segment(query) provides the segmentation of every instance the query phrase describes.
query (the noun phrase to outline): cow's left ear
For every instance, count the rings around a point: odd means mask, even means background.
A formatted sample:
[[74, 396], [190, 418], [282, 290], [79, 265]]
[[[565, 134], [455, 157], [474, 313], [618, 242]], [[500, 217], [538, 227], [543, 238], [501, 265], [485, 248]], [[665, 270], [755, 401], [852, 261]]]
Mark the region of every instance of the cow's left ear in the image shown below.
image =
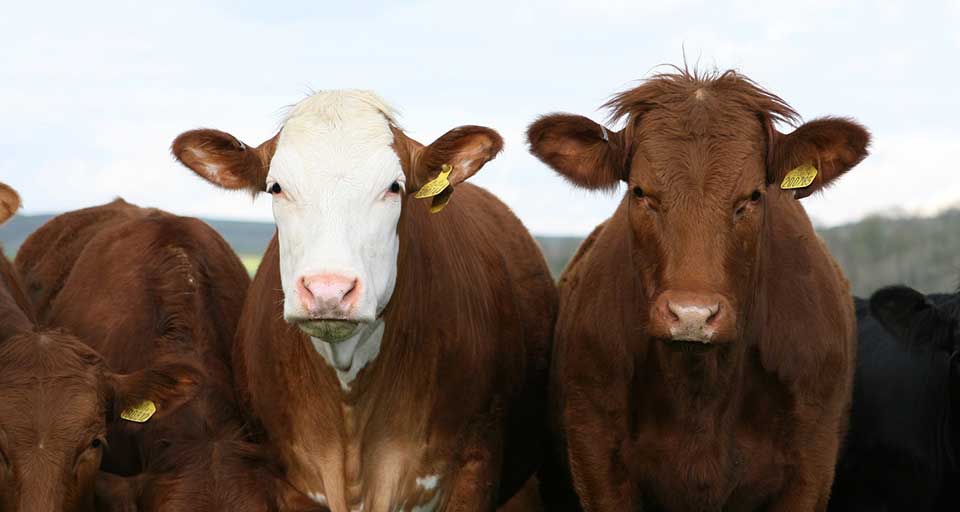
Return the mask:
[[203, 380], [203, 371], [190, 361], [173, 361], [158, 363], [142, 370], [128, 374], [109, 374], [108, 381], [113, 393], [112, 408], [113, 420], [126, 413], [143, 411], [145, 402], [152, 402], [155, 411], [146, 410], [143, 414], [148, 419], [155, 417], [162, 417], [176, 410], [195, 396]]
[[805, 165], [811, 165], [817, 169], [817, 175], [809, 185], [795, 190], [797, 199], [805, 197], [828, 186], [856, 165], [867, 156], [871, 136], [864, 127], [853, 121], [845, 119], [827, 117], [805, 123], [789, 134], [780, 134], [768, 124], [768, 183], [779, 186], [790, 171]]
[[956, 321], [946, 312], [932, 302], [923, 294], [909, 287], [903, 286], [892, 286], [877, 290], [870, 299], [871, 314], [896, 338], [902, 343], [913, 346], [933, 345], [937, 348], [952, 351], [956, 342]]
[[397, 152], [407, 178], [407, 192], [414, 192], [438, 176], [444, 164], [450, 165], [452, 169], [447, 179], [452, 187], [471, 177], [489, 161], [496, 157], [503, 147], [503, 139], [495, 130], [486, 127], [469, 125], [452, 129], [428, 145], [424, 146], [409, 138], [398, 129], [394, 129], [394, 148]]
[[3, 224], [7, 220], [14, 215], [21, 205], [21, 201], [19, 196], [15, 190], [4, 183], [0, 183], [0, 224]]

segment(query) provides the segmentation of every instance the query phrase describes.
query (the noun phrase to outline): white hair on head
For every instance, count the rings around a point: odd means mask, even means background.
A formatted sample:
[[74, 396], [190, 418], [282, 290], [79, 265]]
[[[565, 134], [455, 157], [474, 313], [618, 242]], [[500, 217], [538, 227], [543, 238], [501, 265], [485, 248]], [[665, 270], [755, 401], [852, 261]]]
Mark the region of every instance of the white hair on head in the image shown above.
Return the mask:
[[352, 89], [320, 91], [311, 93], [308, 97], [290, 107], [284, 118], [283, 124], [294, 118], [306, 115], [322, 120], [325, 124], [338, 125], [343, 121], [344, 114], [360, 111], [376, 112], [384, 116], [390, 124], [399, 127], [397, 120], [399, 112], [381, 97], [372, 91]]

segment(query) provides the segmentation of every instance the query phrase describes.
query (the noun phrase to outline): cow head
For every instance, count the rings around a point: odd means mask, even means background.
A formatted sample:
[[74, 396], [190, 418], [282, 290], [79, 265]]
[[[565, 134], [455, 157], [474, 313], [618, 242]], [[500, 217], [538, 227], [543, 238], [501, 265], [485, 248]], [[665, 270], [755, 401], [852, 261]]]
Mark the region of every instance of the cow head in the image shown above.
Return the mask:
[[74, 337], [62, 332], [19, 332], [0, 340], [0, 510], [41, 512], [93, 510], [94, 485], [105, 446], [107, 425], [129, 406], [144, 399], [152, 400], [156, 404], [158, 416], [169, 412], [188, 398], [197, 374], [192, 367], [180, 364], [160, 364], [150, 369], [127, 375], [114, 374], [107, 370], [98, 354]]
[[[874, 293], [870, 300], [871, 314], [897, 339], [908, 346], [919, 347], [927, 347], [951, 355], [960, 352], [960, 298], [955, 297], [952, 301], [937, 305], [922, 293], [907, 286], [892, 286], [881, 289]], [[954, 359], [954, 365], [960, 365], [960, 357]]]
[[[496, 132], [486, 127], [468, 126], [453, 129], [426, 147], [407, 137], [395, 123], [393, 110], [373, 93], [357, 91], [318, 92], [293, 107], [276, 136], [253, 149], [227, 133], [211, 130], [192, 130], [181, 135], [173, 142], [173, 155], [197, 174], [218, 187], [270, 193], [279, 236], [281, 281], [284, 294], [283, 317], [316, 340], [341, 347], [353, 346], [365, 331], [359, 327], [372, 325], [390, 301], [396, 283], [399, 245], [398, 224], [402, 209], [410, 206], [413, 194], [439, 174], [444, 163], [453, 167], [448, 179], [452, 187], [470, 177], [501, 150], [502, 140]], [[335, 366], [349, 366], [353, 350], [342, 350], [335, 357]]]
[[625, 119], [625, 127], [617, 132], [578, 115], [555, 114], [542, 117], [527, 130], [532, 153], [575, 185], [590, 189], [613, 189], [623, 182], [627, 188], [623, 204], [633, 233], [632, 262], [650, 302], [648, 331], [653, 338], [674, 342], [674, 346], [708, 348], [741, 338], [745, 314], [758, 287], [761, 240], [768, 220], [768, 201], [781, 200], [779, 187], [788, 171], [807, 163], [819, 169], [815, 181], [795, 194], [800, 198], [831, 184], [865, 157], [869, 136], [861, 126], [846, 120], [829, 118], [807, 122], [788, 135], [776, 131], [773, 121], [793, 121], [797, 115], [786, 103], [734, 72], [705, 77], [683, 71], [658, 76], [609, 100], [613, 120]]

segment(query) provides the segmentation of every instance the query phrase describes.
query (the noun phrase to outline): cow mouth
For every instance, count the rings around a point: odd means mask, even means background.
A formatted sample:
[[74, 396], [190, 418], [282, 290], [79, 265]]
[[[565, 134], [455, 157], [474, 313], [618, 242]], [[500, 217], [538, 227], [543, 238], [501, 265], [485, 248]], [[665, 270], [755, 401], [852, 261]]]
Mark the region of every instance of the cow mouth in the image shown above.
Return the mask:
[[300, 322], [296, 324], [299, 329], [309, 336], [331, 344], [339, 343], [349, 339], [356, 334], [362, 323], [357, 321], [337, 319], [320, 319]]
[[715, 349], [718, 345], [714, 343], [697, 340], [669, 339], [664, 339], [665, 344], [674, 351], [689, 354], [700, 354], [709, 352]]

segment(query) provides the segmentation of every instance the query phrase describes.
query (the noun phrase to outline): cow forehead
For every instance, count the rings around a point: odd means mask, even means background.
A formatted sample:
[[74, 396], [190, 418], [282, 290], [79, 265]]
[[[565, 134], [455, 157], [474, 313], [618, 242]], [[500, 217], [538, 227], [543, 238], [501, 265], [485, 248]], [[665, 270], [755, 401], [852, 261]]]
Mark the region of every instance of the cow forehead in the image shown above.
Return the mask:
[[271, 164], [271, 174], [282, 174], [300, 171], [322, 172], [356, 172], [362, 169], [377, 169], [386, 166], [393, 167], [398, 160], [392, 148], [394, 137], [390, 126], [396, 124], [394, 110], [372, 92], [347, 90], [315, 93], [293, 107], [283, 125], [276, 153]]

